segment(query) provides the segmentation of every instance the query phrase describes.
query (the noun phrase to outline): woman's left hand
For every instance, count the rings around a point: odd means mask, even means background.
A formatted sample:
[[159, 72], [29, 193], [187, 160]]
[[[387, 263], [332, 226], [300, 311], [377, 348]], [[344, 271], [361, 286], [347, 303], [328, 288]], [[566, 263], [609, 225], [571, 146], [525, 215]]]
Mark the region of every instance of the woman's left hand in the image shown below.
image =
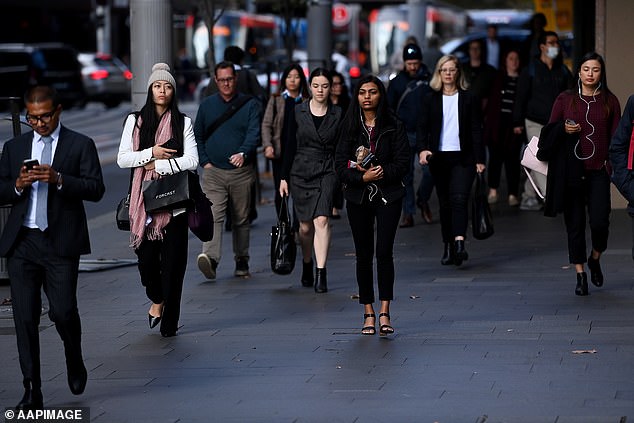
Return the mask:
[[476, 169], [477, 173], [480, 173], [484, 172], [486, 168], [485, 164], [479, 163], [476, 164]]
[[363, 175], [363, 181], [366, 182], [370, 182], [379, 180], [383, 178], [384, 177], [384, 173], [383, 169], [380, 165], [371, 168], [366, 171]]
[[155, 161], [152, 161], [143, 166], [145, 170], [151, 170], [155, 169]]

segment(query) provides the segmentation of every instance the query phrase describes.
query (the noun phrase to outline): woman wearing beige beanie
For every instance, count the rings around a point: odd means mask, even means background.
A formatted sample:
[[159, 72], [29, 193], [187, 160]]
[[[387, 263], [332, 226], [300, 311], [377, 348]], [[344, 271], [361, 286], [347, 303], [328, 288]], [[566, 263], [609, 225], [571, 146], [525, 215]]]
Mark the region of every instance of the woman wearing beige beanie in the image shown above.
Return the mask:
[[184, 209], [160, 212], [146, 213], [142, 193], [142, 182], [156, 179], [179, 171], [194, 170], [198, 167], [198, 154], [191, 119], [180, 112], [177, 105], [175, 80], [167, 63], [157, 63], [152, 68], [152, 72], [148, 80], [148, 91], [146, 103], [140, 110], [129, 115], [126, 120], [120, 144], [117, 162], [121, 168], [134, 168], [130, 190], [130, 207], [131, 245], [138, 257], [138, 266], [142, 283], [152, 304], [148, 313], [149, 325], [151, 329], [161, 323], [160, 330], [163, 337], [175, 336], [177, 332], [183, 281], [187, 262], [188, 233], [187, 214]]

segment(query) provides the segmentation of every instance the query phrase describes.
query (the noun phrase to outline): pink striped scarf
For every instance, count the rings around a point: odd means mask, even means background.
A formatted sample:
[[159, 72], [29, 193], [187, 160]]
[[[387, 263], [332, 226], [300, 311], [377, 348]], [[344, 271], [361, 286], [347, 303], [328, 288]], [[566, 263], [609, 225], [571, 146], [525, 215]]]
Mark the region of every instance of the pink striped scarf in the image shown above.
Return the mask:
[[[151, 214], [151, 222], [147, 224], [148, 217], [145, 210], [142, 189], [142, 181], [155, 180], [161, 177], [155, 170], [146, 170], [143, 166], [135, 167], [131, 190], [130, 203], [130, 223], [131, 227], [130, 246], [135, 249], [138, 248], [145, 237], [149, 240], [162, 240], [164, 235], [164, 229], [171, 219], [171, 212], [160, 212]], [[167, 111], [161, 118], [155, 137], [155, 145], [160, 145], [164, 143], [172, 137], [171, 120], [171, 112]], [[133, 142], [133, 151], [139, 151], [140, 141], [140, 125], [142, 125], [142, 120], [139, 115], [132, 134]]]

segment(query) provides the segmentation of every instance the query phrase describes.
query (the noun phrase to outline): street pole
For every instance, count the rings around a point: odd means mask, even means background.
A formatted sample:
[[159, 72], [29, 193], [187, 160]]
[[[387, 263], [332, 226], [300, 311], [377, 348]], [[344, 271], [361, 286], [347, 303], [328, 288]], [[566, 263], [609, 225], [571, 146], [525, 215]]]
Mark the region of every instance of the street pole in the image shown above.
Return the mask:
[[132, 110], [140, 110], [145, 103], [147, 96], [147, 81], [153, 65], [158, 62], [168, 63], [173, 71], [172, 60], [172, 10], [170, 0], [130, 0], [131, 69], [133, 73], [131, 100]]
[[415, 36], [422, 49], [424, 55], [424, 49], [428, 47], [426, 36], [426, 12], [427, 14], [426, 0], [408, 0], [407, 3], [409, 11], [408, 15], [409, 31], [409, 35]]
[[307, 42], [308, 64], [311, 70], [318, 67], [326, 67], [328, 70], [331, 66], [332, 44], [332, 0], [310, 0], [307, 13], [307, 23], [308, 27]]

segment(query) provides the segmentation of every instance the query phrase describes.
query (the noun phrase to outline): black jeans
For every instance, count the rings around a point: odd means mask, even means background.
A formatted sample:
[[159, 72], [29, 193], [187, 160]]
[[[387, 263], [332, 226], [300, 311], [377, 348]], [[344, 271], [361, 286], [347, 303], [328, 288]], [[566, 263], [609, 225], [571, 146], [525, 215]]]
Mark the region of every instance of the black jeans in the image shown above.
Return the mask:
[[520, 151], [523, 144], [522, 139], [512, 133], [512, 128], [504, 128], [501, 133], [499, 143], [494, 145], [489, 145], [488, 184], [490, 188], [498, 189], [500, 185], [502, 166], [504, 166], [508, 189], [508, 195], [518, 196], [520, 175]]
[[[347, 213], [355, 245], [356, 261], [356, 276], [359, 289], [359, 303], [364, 304], [372, 304], [375, 300], [373, 284], [373, 258], [376, 245], [377, 273], [379, 300], [386, 301], [393, 299], [394, 274], [393, 246], [401, 212], [402, 200], [385, 205], [379, 202], [375, 203], [358, 205], [347, 201]], [[375, 228], [376, 230], [376, 244], [375, 243]]]
[[434, 178], [440, 209], [440, 218], [442, 238], [445, 243], [453, 242], [456, 236], [466, 236], [468, 224], [468, 213], [469, 197], [476, 172], [475, 164], [464, 165], [461, 161], [459, 152], [436, 152], [430, 165], [430, 170]]
[[183, 281], [186, 269], [188, 254], [188, 235], [187, 212], [173, 218], [164, 229], [164, 240], [152, 240], [144, 239], [139, 247], [135, 251], [138, 257], [138, 266], [142, 283], [146, 290], [147, 297], [154, 303], [158, 304], [164, 302], [164, 307], [161, 324], [161, 332], [175, 332], [178, 328]]
[[606, 250], [609, 231], [609, 217], [611, 209], [610, 188], [610, 178], [604, 167], [603, 169], [594, 171], [585, 171], [584, 176], [580, 183], [570, 184], [566, 187], [564, 212], [564, 216], [568, 237], [568, 250], [570, 263], [579, 264], [586, 262], [588, 253], [586, 245], [586, 206], [588, 215], [591, 235], [592, 248], [601, 253]]

